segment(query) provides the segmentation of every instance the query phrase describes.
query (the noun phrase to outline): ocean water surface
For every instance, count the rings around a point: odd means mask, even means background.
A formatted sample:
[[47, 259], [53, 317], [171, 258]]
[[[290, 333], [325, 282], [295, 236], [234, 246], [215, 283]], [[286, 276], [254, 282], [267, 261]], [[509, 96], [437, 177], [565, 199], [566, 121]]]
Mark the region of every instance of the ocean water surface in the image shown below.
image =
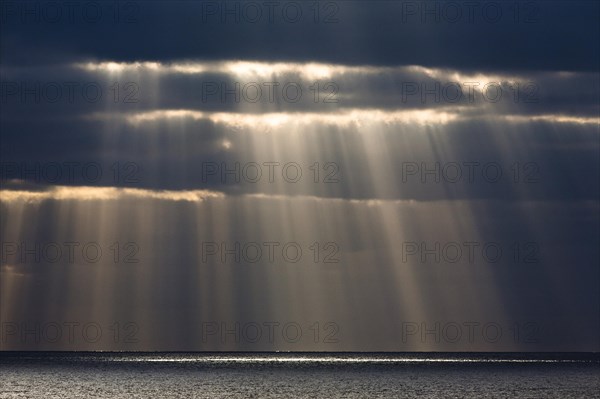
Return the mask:
[[600, 359], [597, 354], [500, 354], [398, 353], [394, 354], [364, 353], [325, 354], [316, 353], [115, 353], [3, 352], [0, 361], [0, 398], [398, 398], [589, 398], [600, 398]]

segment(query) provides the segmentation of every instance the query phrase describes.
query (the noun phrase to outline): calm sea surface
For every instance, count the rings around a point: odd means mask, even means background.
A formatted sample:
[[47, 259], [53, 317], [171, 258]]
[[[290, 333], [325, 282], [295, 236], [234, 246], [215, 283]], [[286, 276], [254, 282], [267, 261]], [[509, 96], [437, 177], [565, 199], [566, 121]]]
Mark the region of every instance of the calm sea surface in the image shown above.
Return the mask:
[[265, 354], [109, 353], [12, 353], [0, 354], [0, 398], [385, 398], [513, 398], [600, 398], [600, 361], [598, 355], [566, 354], [401, 354], [296, 354], [281, 353]]

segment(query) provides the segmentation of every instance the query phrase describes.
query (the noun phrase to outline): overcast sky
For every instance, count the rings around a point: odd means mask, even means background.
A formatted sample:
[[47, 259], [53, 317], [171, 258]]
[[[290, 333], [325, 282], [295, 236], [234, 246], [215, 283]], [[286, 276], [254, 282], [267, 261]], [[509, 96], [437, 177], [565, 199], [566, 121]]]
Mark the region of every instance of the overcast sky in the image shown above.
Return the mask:
[[0, 2], [0, 205], [2, 244], [0, 276], [1, 350], [409, 351], [600, 351], [600, 130], [600, 4], [593, 1], [476, 2], [351, 1], [221, 1]]

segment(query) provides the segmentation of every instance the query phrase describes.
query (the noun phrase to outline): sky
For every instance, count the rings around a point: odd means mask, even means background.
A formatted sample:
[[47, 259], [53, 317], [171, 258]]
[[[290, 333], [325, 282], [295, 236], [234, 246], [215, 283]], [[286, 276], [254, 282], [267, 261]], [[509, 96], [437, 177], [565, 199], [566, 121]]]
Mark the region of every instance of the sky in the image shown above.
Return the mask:
[[0, 1], [0, 350], [257, 351], [600, 351], [600, 3], [592, 1], [203, 1]]

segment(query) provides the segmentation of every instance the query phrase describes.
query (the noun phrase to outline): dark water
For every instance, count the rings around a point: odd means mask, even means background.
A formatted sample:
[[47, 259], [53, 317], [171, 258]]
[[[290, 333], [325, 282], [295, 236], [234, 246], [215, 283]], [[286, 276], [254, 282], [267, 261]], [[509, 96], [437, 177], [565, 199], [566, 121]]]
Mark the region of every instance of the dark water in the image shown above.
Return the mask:
[[223, 354], [157, 353], [4, 353], [0, 357], [0, 398], [281, 398], [464, 398], [600, 398], [600, 356], [588, 354], [404, 354], [298, 354], [281, 353]]

